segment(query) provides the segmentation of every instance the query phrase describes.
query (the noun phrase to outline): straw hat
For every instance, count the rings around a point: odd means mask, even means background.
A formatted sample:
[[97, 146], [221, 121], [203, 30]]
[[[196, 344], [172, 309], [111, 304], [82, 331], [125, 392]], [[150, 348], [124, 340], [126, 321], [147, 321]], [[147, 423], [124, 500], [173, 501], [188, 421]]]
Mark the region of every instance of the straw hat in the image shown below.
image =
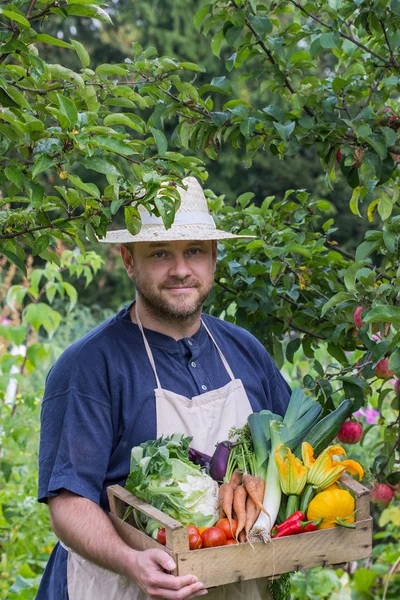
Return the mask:
[[181, 205], [176, 213], [174, 223], [169, 229], [165, 228], [162, 219], [148, 213], [147, 209], [143, 206], [138, 207], [141, 216], [142, 224], [141, 231], [136, 235], [132, 235], [126, 229], [122, 230], [109, 231], [104, 239], [98, 241], [105, 243], [120, 243], [187, 240], [218, 240], [234, 238], [251, 238], [256, 236], [244, 235], [237, 235], [217, 229], [212, 216], [210, 215], [205, 195], [199, 182], [193, 177], [187, 177], [182, 181], [188, 189], [178, 188], [181, 198]]

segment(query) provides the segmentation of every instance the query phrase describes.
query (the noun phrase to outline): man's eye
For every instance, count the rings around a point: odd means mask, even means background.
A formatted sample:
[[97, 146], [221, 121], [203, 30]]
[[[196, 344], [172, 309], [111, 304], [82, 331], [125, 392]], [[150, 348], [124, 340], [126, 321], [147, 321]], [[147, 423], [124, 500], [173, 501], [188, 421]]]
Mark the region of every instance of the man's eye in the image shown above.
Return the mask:
[[164, 257], [165, 253], [166, 252], [160, 251], [155, 253], [154, 252], [153, 257], [160, 258]]
[[195, 255], [199, 253], [200, 253], [200, 249], [198, 248], [193, 248], [189, 250], [189, 252], [191, 255]]

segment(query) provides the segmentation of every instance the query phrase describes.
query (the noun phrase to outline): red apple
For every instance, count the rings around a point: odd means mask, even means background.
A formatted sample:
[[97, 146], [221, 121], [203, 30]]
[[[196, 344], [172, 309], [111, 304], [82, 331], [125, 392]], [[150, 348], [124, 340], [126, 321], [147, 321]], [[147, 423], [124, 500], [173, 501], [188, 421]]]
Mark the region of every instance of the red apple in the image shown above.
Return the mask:
[[359, 305], [355, 310], [353, 314], [353, 320], [355, 325], [357, 329], [361, 329], [364, 324], [363, 320], [362, 322], [361, 314], [367, 307]]
[[393, 492], [391, 488], [387, 484], [383, 484], [375, 482], [373, 485], [374, 486], [370, 494], [370, 500], [380, 506], [384, 507], [388, 506], [391, 501], [393, 497]]
[[362, 426], [359, 422], [355, 421], [347, 421], [343, 423], [343, 424], [337, 436], [338, 440], [342, 443], [349, 444], [355, 444], [359, 442], [363, 434], [363, 430]]
[[394, 373], [394, 371], [390, 370], [389, 367], [389, 360], [387, 359], [381, 359], [383, 360], [379, 361], [375, 369], [375, 374], [378, 378], [387, 379], [393, 377]]
[[337, 151], [336, 155], [336, 159], [339, 164], [341, 163], [342, 157], [342, 153], [340, 147]]

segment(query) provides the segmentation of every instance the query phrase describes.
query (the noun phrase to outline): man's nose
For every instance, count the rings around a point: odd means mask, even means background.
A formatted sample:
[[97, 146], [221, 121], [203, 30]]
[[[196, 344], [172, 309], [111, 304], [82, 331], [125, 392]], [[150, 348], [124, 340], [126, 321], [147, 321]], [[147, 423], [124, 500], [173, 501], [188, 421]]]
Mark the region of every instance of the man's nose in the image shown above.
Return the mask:
[[173, 260], [173, 264], [171, 266], [170, 271], [170, 275], [181, 279], [185, 278], [191, 274], [191, 270], [185, 256], [183, 255], [176, 255]]

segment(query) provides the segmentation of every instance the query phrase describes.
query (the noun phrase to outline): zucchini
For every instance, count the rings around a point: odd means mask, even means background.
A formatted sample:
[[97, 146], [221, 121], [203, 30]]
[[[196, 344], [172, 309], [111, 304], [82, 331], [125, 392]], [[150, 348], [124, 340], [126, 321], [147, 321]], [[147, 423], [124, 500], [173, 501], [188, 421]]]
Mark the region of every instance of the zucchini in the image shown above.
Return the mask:
[[[341, 428], [345, 420], [352, 414], [353, 404], [354, 404], [352, 400], [344, 400], [337, 408], [314, 425], [304, 438], [302, 442], [307, 442], [314, 448], [314, 457], [316, 458], [325, 448], [329, 446], [336, 436]], [[301, 443], [296, 449], [295, 454], [297, 457], [301, 457]]]

